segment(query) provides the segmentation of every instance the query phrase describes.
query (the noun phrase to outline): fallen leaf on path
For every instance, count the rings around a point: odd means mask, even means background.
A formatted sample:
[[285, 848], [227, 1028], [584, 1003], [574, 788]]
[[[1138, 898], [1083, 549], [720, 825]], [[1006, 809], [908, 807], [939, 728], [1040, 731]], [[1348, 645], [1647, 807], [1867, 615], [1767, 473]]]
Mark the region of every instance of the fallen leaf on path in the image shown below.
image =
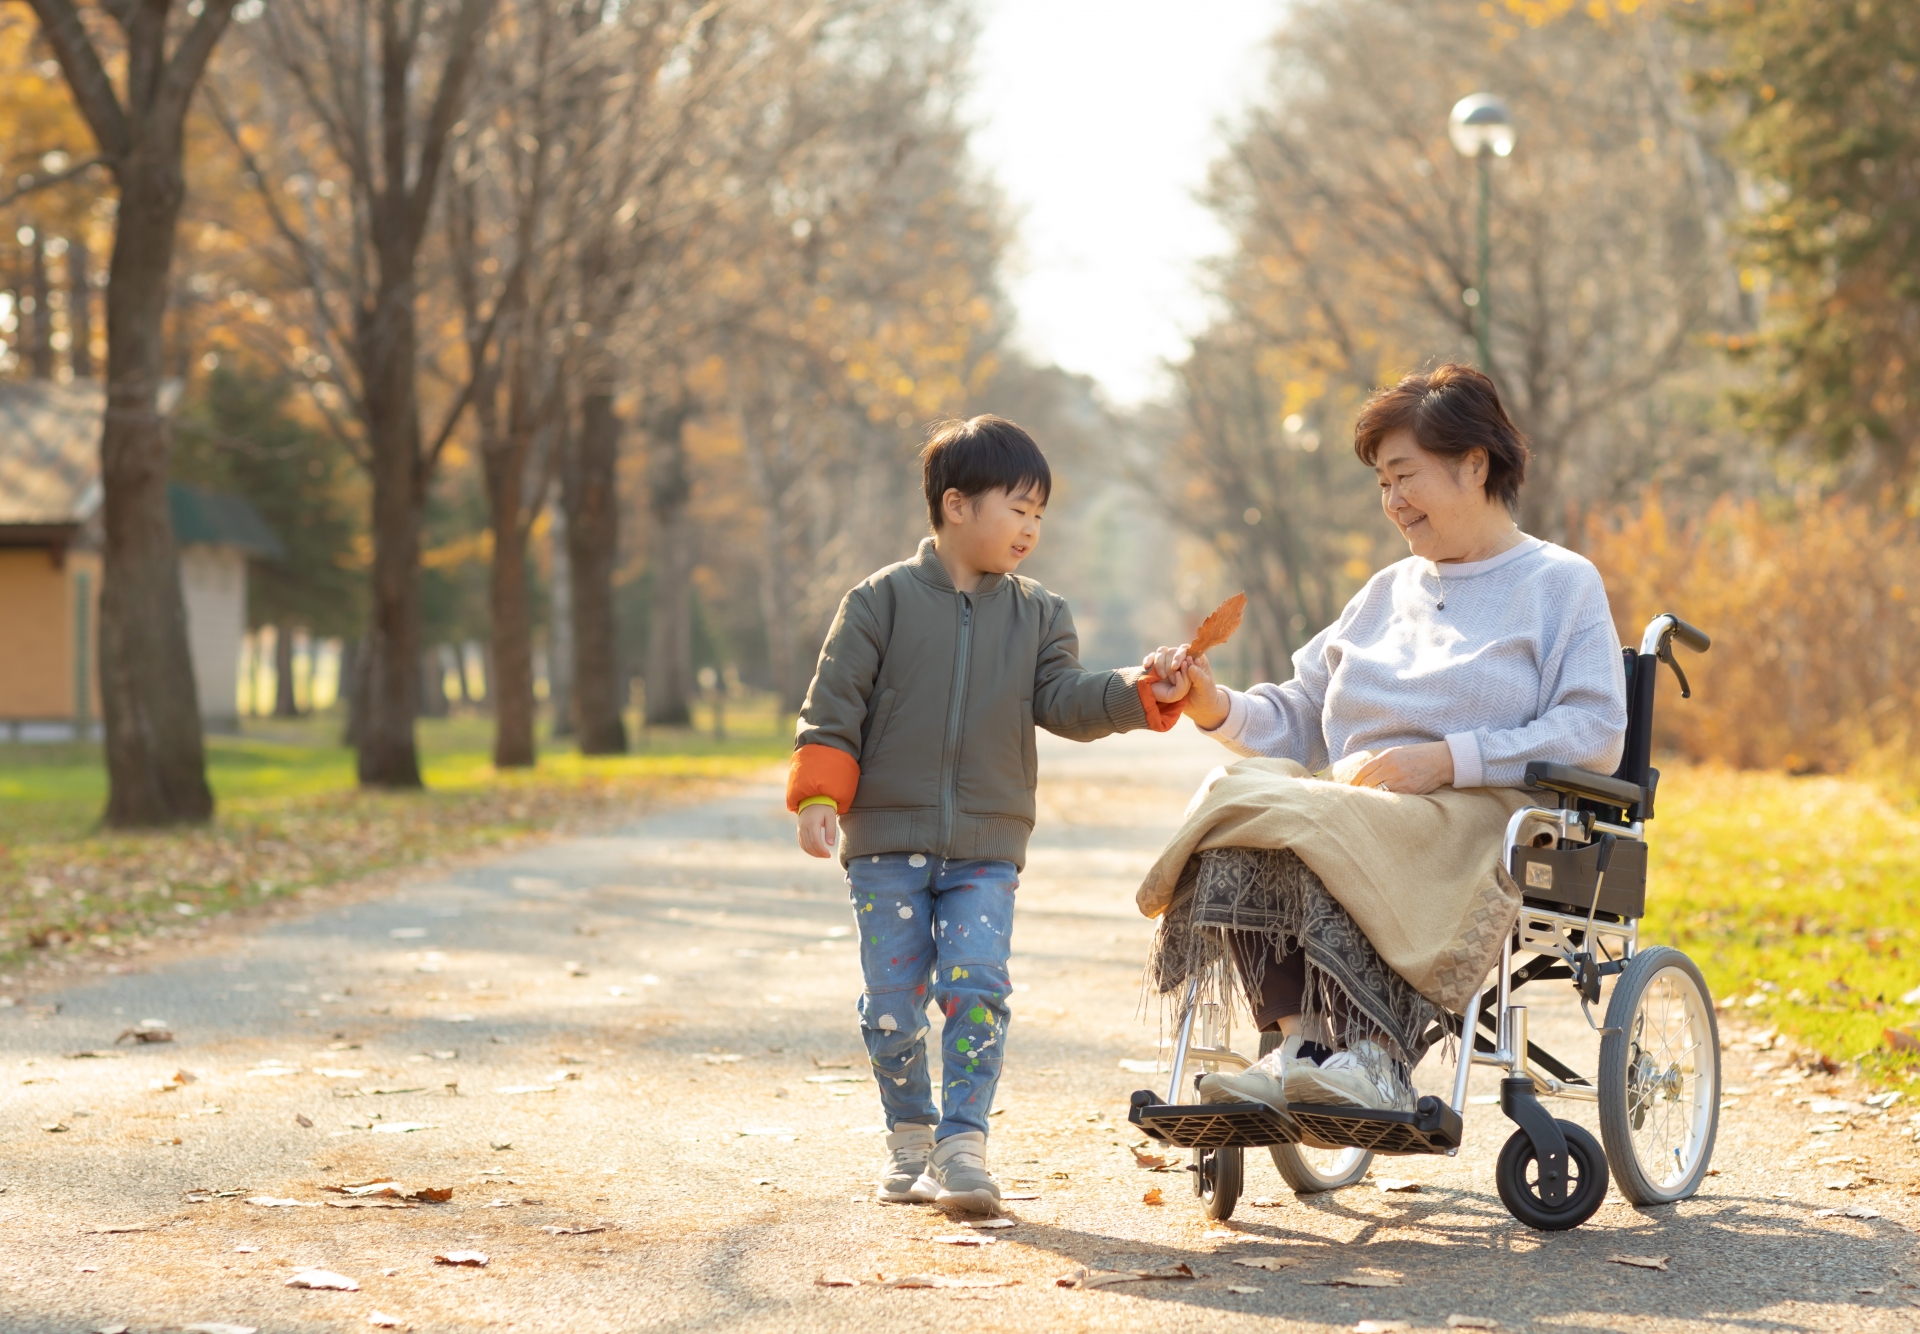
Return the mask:
[[994, 1288], [1012, 1286], [1021, 1283], [1018, 1278], [981, 1277], [975, 1278], [916, 1274], [893, 1277], [882, 1277], [876, 1281], [875, 1286], [902, 1289]]
[[513, 1149], [513, 1142], [509, 1139], [494, 1139], [490, 1141], [490, 1147], [496, 1151], [504, 1151]]
[[1857, 1288], [1855, 1291], [1859, 1294], [1864, 1295], [1882, 1295], [1885, 1291], [1885, 1285], [1880, 1286], [1866, 1287]]
[[408, 1087], [376, 1087], [359, 1089], [364, 1094], [374, 1096], [417, 1093], [427, 1091], [427, 1086], [412, 1086]]
[[1808, 1133], [1814, 1135], [1841, 1133], [1848, 1128], [1844, 1122], [1825, 1121], [1827, 1122], [1816, 1122], [1808, 1127]]
[[1448, 1328], [1483, 1329], [1499, 1329], [1499, 1321], [1490, 1317], [1461, 1314], [1454, 1314], [1447, 1318]]
[[130, 1039], [137, 1043], [160, 1043], [171, 1042], [175, 1040], [173, 1032], [164, 1026], [143, 1024], [137, 1027], [127, 1028], [115, 1039], [116, 1043]]
[[245, 1203], [262, 1207], [321, 1207], [320, 1202], [310, 1202], [289, 1198], [262, 1196], [247, 1197]]
[[1169, 1164], [1166, 1155], [1145, 1153], [1138, 1150], [1133, 1150], [1137, 1167], [1154, 1169], [1163, 1168]]
[[1353, 1328], [1354, 1334], [1397, 1334], [1401, 1331], [1409, 1331], [1412, 1327], [1408, 1321], [1395, 1319], [1385, 1320], [1361, 1319]]
[[1669, 1256], [1663, 1255], [1655, 1256], [1615, 1254], [1607, 1257], [1608, 1262], [1634, 1267], [1667, 1272]]
[[1165, 1202], [1163, 1193], [1160, 1188], [1154, 1188], [1147, 1191], [1142, 1197], [1142, 1203], [1151, 1206], [1162, 1206]]
[[578, 1235], [584, 1235], [604, 1232], [608, 1230], [608, 1225], [581, 1226], [571, 1227], [555, 1225], [547, 1225], [539, 1229], [544, 1233], [555, 1236]]
[[1237, 1285], [1228, 1284], [1226, 1288], [1228, 1292], [1241, 1295], [1251, 1295], [1260, 1293], [1264, 1290], [1256, 1286]]
[[1857, 1188], [1856, 1183], [1850, 1178], [1840, 1178], [1823, 1183], [1825, 1189], [1832, 1190], [1851, 1190]]
[[261, 1248], [256, 1245], [241, 1244], [237, 1245], [233, 1248], [234, 1253], [249, 1254], [258, 1253]]
[[285, 1286], [317, 1290], [359, 1291], [359, 1284], [351, 1278], [329, 1271], [316, 1269], [299, 1272], [286, 1280]]
[[853, 1277], [836, 1275], [821, 1275], [815, 1278], [815, 1285], [823, 1287], [856, 1287], [861, 1286], [862, 1280]]
[[378, 1123], [372, 1127], [374, 1133], [409, 1133], [434, 1128], [431, 1123], [409, 1122]]
[[963, 1222], [962, 1226], [979, 1230], [995, 1230], [1016, 1227], [1016, 1220], [1005, 1218], [988, 1218], [978, 1220]]
[[1192, 1280], [1196, 1278], [1194, 1271], [1184, 1262], [1158, 1268], [1114, 1271], [1093, 1270], [1083, 1267], [1077, 1268], [1055, 1280], [1056, 1286], [1071, 1288], [1096, 1288], [1122, 1283], [1145, 1280]]
[[65, 1122], [56, 1122], [41, 1125], [41, 1129], [48, 1133], [62, 1133], [67, 1132], [71, 1129]]
[[1036, 1192], [1014, 1193], [1006, 1194], [1001, 1197], [1003, 1201], [1033, 1201], [1041, 1198], [1040, 1194]]
[[1903, 1096], [1900, 1091], [1887, 1091], [1870, 1095], [1864, 1101], [1867, 1106], [1879, 1109], [1889, 1108]]
[[936, 1243], [978, 1247], [996, 1244], [996, 1238], [971, 1234], [954, 1235], [929, 1237], [928, 1240]]
[[73, 1051], [65, 1054], [67, 1059], [119, 1059], [124, 1057], [125, 1053], [118, 1051], [106, 1049], [94, 1049]]
[[1250, 1207], [1269, 1208], [1282, 1207], [1286, 1201], [1272, 1197], [1256, 1197], [1245, 1201]]
[[1840, 1208], [1829, 1208], [1814, 1211], [1814, 1217], [1843, 1217], [1863, 1220], [1883, 1217], [1880, 1213], [1865, 1205], [1853, 1204]]
[[472, 1267], [485, 1267], [489, 1261], [489, 1257], [486, 1253], [475, 1251], [450, 1251], [434, 1255], [433, 1262], [440, 1265]]
[[301, 1113], [296, 1113], [294, 1118], [295, 1122], [303, 1128], [312, 1128], [314, 1123], [310, 1118]]
[[1418, 1193], [1421, 1189], [1421, 1185], [1416, 1181], [1406, 1179], [1384, 1178], [1378, 1180], [1377, 1185], [1381, 1191], [1392, 1193]]
[[402, 1200], [386, 1198], [354, 1199], [328, 1201], [326, 1206], [341, 1209], [410, 1209], [419, 1208], [417, 1204]]
[[1304, 1263], [1302, 1259], [1277, 1257], [1253, 1257], [1251, 1258], [1235, 1258], [1232, 1263], [1246, 1267], [1269, 1271], [1278, 1271]]
[[1352, 1274], [1322, 1279], [1302, 1280], [1305, 1285], [1377, 1288], [1403, 1287], [1401, 1279], [1397, 1277], [1365, 1274]]
[[379, 1328], [396, 1329], [404, 1327], [402, 1321], [397, 1317], [376, 1310], [369, 1313], [367, 1319], [369, 1324]]
[[168, 1226], [167, 1221], [149, 1223], [114, 1225], [98, 1225], [84, 1229], [85, 1233], [95, 1235], [108, 1235], [136, 1233], [159, 1230]]

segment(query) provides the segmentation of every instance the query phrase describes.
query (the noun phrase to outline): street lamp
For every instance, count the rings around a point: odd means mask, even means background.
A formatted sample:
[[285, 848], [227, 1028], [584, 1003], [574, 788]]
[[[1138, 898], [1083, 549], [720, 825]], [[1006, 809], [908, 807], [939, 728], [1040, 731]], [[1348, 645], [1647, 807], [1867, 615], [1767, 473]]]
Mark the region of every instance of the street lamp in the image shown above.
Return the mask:
[[1449, 138], [1458, 152], [1477, 161], [1479, 181], [1478, 238], [1478, 280], [1469, 302], [1475, 309], [1479, 364], [1482, 370], [1491, 373], [1489, 276], [1490, 258], [1489, 220], [1490, 200], [1490, 164], [1493, 157], [1506, 157], [1512, 152], [1516, 136], [1512, 118], [1504, 102], [1490, 94], [1480, 93], [1465, 97], [1455, 104], [1449, 116]]

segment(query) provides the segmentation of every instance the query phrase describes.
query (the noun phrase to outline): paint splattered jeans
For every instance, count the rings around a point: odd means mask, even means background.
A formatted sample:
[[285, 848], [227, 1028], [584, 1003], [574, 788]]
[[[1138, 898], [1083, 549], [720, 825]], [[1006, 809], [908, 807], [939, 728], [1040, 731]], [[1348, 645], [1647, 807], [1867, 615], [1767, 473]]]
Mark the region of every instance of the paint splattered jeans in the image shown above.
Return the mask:
[[[985, 1132], [1004, 1052], [1009, 1017], [1007, 965], [1018, 877], [1014, 864], [1004, 861], [947, 861], [918, 854], [897, 853], [855, 858], [846, 875], [860, 941], [865, 988], [858, 1008], [889, 1131], [904, 1123], [937, 1125], [936, 1140], [965, 1131]], [[941, 1099], [934, 1102], [926, 1040], [929, 997], [943, 1015]]]

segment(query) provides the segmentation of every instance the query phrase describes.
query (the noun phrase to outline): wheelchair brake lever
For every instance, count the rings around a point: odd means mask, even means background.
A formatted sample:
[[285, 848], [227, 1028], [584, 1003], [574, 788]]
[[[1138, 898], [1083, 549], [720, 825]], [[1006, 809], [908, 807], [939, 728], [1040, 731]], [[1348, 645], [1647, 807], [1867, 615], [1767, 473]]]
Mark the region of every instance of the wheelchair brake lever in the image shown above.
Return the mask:
[[1690, 699], [1690, 688], [1687, 678], [1672, 651], [1670, 642], [1662, 642], [1659, 659], [1671, 668], [1679, 683], [1683, 699]]

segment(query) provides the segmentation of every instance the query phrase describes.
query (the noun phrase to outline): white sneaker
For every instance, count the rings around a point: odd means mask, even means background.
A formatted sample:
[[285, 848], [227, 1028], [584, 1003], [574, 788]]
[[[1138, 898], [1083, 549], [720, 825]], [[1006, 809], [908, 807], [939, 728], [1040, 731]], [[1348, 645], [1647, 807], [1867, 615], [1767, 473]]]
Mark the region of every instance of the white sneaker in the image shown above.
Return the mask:
[[1243, 1071], [1203, 1075], [1198, 1084], [1202, 1103], [1258, 1102], [1280, 1111], [1285, 1111], [1289, 1094], [1288, 1073], [1292, 1066], [1304, 1063], [1297, 1054], [1304, 1038], [1296, 1034], [1285, 1039], [1281, 1045]]
[[885, 1141], [890, 1156], [876, 1188], [876, 1198], [884, 1202], [899, 1203], [930, 1203], [937, 1195], [937, 1186], [925, 1174], [928, 1158], [934, 1146], [934, 1127], [908, 1122], [886, 1136]]
[[937, 1185], [936, 1204], [965, 1212], [998, 1214], [1001, 1194], [985, 1165], [986, 1136], [980, 1132], [962, 1132], [947, 1137], [935, 1145], [928, 1159], [924, 1180]]
[[1318, 1065], [1303, 1061], [1289, 1068], [1287, 1092], [1293, 1102], [1306, 1105], [1345, 1106], [1410, 1113], [1416, 1109], [1416, 1096], [1386, 1051], [1372, 1040], [1359, 1040]]

